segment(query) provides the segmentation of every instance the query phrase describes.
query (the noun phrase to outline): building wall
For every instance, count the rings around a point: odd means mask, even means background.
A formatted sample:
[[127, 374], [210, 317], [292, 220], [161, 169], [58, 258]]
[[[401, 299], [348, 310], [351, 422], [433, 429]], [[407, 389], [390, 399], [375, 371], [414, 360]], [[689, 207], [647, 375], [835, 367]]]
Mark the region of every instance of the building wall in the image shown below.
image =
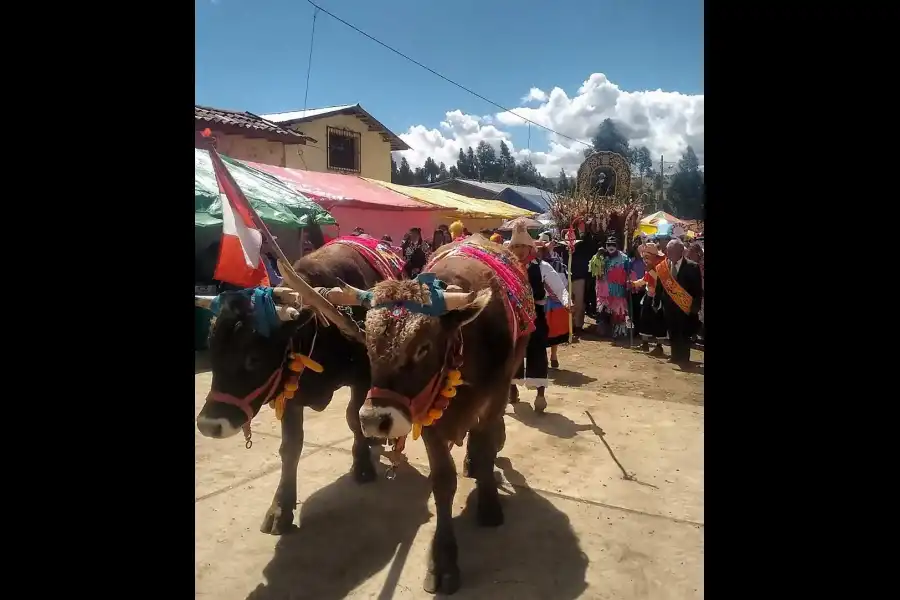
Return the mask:
[[[349, 115], [335, 115], [293, 125], [292, 128], [316, 139], [319, 143], [302, 146], [287, 145], [285, 153], [286, 159], [286, 167], [322, 172], [340, 172], [327, 169], [327, 127], [344, 128], [361, 134], [360, 164], [361, 176], [390, 182], [391, 172], [391, 156], [390, 143], [384, 141], [378, 132], [369, 131], [368, 126], [355, 116]], [[303, 153], [298, 155], [298, 148]]]
[[[247, 160], [275, 166], [285, 166], [285, 144], [257, 138], [248, 138], [240, 135], [224, 134], [213, 129], [212, 133], [216, 138], [216, 148], [219, 153], [229, 157], [241, 160]], [[296, 149], [293, 154], [296, 156]]]

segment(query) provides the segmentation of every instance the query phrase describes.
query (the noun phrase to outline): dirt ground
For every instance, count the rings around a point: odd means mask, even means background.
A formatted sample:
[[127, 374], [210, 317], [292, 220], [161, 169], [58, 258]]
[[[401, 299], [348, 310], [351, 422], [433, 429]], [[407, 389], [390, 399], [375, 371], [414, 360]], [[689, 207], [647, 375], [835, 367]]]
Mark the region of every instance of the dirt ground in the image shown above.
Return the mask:
[[[634, 350], [612, 347], [610, 342], [587, 338], [560, 349], [560, 370], [551, 371], [547, 414], [537, 416], [530, 405], [534, 392], [519, 388], [524, 402], [507, 408], [507, 443], [496, 464], [506, 519], [497, 529], [479, 529], [466, 502], [475, 484], [461, 477], [454, 507], [463, 583], [456, 599], [698, 599], [703, 597], [703, 352], [693, 351], [694, 365], [686, 370]], [[421, 588], [434, 523], [434, 508], [427, 479], [427, 459], [421, 441], [407, 443], [410, 466], [400, 470], [394, 481], [381, 477], [373, 484], [359, 487], [349, 478], [351, 435], [343, 418], [349, 392], [342, 388], [324, 413], [307, 411], [305, 445], [299, 468], [298, 531], [280, 538], [258, 532], [278, 481], [280, 426], [266, 407], [254, 422], [254, 447], [246, 451], [241, 437], [212, 441], [196, 433], [195, 518], [195, 597], [219, 600], [430, 598]], [[200, 411], [211, 380], [199, 355], [195, 387], [195, 414]], [[585, 413], [589, 411], [620, 461], [637, 481], [625, 480]], [[460, 473], [464, 449], [453, 450]]]

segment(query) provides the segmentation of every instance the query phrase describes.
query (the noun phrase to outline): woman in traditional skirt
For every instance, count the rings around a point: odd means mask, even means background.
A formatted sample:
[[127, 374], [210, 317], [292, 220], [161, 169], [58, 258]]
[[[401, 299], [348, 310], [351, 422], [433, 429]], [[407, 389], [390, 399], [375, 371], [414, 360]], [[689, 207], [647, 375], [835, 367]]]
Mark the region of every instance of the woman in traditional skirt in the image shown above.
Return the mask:
[[[655, 298], [657, 275], [655, 268], [661, 261], [665, 260], [665, 256], [655, 243], [647, 243], [638, 248], [645, 264], [645, 273], [643, 278], [633, 282], [633, 286], [638, 289], [642, 287], [646, 288], [646, 293], [641, 302], [640, 313], [640, 332], [642, 339], [641, 349], [652, 356], [659, 357], [665, 356], [660, 340], [668, 336], [661, 303]], [[649, 346], [651, 340], [655, 340], [656, 346], [651, 352]]]
[[[570, 333], [569, 320], [570, 302], [566, 282], [566, 268], [560, 257], [553, 252], [554, 243], [548, 234], [542, 234], [536, 244], [538, 258], [542, 261], [541, 267], [544, 283], [547, 293], [546, 316], [548, 324], [548, 336], [547, 345], [550, 349], [550, 368], [559, 369], [558, 350], [558, 345], [568, 342]], [[549, 265], [551, 269], [547, 270], [543, 264]]]
[[[510, 392], [510, 402], [514, 403], [519, 401], [516, 385], [524, 384], [528, 389], [536, 389], [534, 407], [535, 413], [543, 413], [547, 406], [547, 402], [544, 394], [545, 388], [549, 385], [547, 352], [548, 326], [546, 315], [547, 287], [554, 289], [554, 293], [559, 294], [564, 302], [568, 303], [568, 296], [556, 273], [549, 264], [536, 257], [534, 241], [528, 233], [524, 222], [516, 221], [509, 247], [523, 265], [532, 289], [535, 306], [535, 328], [529, 337], [524, 360], [515, 374]], [[548, 283], [551, 277], [555, 278], [554, 283]]]

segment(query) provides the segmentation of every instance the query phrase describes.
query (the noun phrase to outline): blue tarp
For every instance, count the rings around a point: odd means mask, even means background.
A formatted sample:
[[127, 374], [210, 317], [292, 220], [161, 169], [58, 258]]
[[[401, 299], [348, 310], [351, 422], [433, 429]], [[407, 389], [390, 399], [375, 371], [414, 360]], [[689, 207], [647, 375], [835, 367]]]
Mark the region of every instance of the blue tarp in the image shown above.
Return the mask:
[[532, 186], [522, 186], [500, 183], [481, 182], [467, 179], [457, 179], [459, 181], [484, 190], [491, 195], [490, 197], [527, 210], [531, 210], [537, 213], [543, 213], [549, 210], [550, 193]]

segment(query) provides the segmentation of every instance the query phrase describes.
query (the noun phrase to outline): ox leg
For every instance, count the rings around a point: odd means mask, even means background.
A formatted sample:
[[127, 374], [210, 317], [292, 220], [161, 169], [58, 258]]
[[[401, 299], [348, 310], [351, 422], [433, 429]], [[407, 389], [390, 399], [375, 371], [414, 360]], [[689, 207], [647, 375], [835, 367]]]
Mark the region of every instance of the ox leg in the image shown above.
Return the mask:
[[504, 517], [499, 497], [497, 481], [494, 476], [494, 464], [498, 453], [505, 443], [505, 423], [502, 413], [480, 421], [478, 425], [469, 432], [466, 459], [468, 463], [469, 476], [476, 480], [477, 497], [478, 501], [477, 510], [477, 519], [480, 526], [493, 527], [503, 525]]
[[282, 441], [279, 451], [282, 464], [280, 480], [271, 505], [264, 518], [260, 528], [261, 532], [273, 535], [279, 535], [289, 532], [293, 527], [294, 510], [297, 500], [297, 471], [304, 441], [303, 420], [303, 406], [296, 402], [287, 401], [282, 422]]
[[423, 585], [424, 590], [429, 593], [453, 594], [460, 586], [460, 574], [458, 566], [458, 550], [452, 522], [452, 506], [457, 487], [456, 469], [446, 441], [431, 427], [426, 427], [422, 433], [427, 452], [431, 473], [431, 479], [436, 509], [436, 529], [432, 542], [428, 566]]
[[347, 408], [346, 415], [347, 423], [354, 436], [352, 451], [353, 462], [352, 467], [353, 475], [357, 483], [369, 483], [375, 481], [377, 475], [369, 444], [362, 432], [359, 416], [359, 411], [365, 400], [367, 389], [354, 386], [351, 390], [351, 398]]

